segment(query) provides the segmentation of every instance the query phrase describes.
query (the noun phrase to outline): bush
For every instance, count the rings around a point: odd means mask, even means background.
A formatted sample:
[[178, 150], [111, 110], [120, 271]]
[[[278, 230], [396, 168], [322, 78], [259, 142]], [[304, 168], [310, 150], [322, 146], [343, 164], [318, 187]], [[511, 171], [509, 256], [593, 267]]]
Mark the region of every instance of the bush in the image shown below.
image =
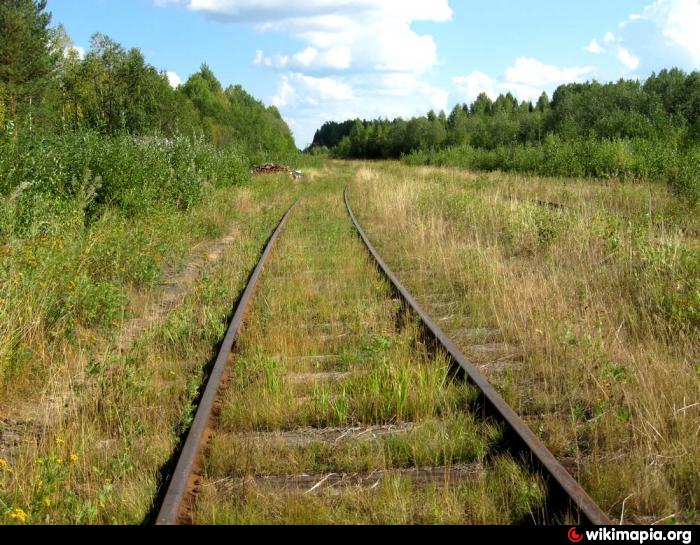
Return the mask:
[[695, 148], [686, 154], [680, 161], [675, 175], [671, 180], [671, 184], [672, 188], [676, 194], [686, 198], [693, 204], [700, 202], [700, 148]]
[[0, 214], [0, 236], [6, 239], [15, 236], [23, 237], [38, 234], [42, 226], [58, 216], [72, 215], [78, 206], [85, 222], [92, 222], [107, 209], [115, 209], [129, 217], [141, 216], [157, 206], [170, 206], [185, 211], [200, 201], [210, 188], [239, 184], [248, 178], [249, 161], [238, 148], [230, 146], [222, 150], [202, 141], [180, 137], [172, 139], [140, 138], [124, 135], [109, 137], [86, 130], [53, 135], [30, 135], [17, 141], [7, 138], [0, 142], [0, 196], [3, 205]]
[[496, 147], [492, 150], [472, 147], [468, 145], [448, 148], [432, 152], [417, 150], [403, 157], [402, 161], [408, 165], [455, 166], [468, 169], [489, 171], [500, 170], [548, 176], [614, 178], [631, 181], [646, 180], [668, 183], [676, 194], [694, 204], [700, 201], [700, 147], [692, 147], [685, 151], [678, 142], [671, 140], [620, 139], [604, 140], [589, 138], [566, 140], [554, 135], [548, 135], [541, 144], [521, 144]]

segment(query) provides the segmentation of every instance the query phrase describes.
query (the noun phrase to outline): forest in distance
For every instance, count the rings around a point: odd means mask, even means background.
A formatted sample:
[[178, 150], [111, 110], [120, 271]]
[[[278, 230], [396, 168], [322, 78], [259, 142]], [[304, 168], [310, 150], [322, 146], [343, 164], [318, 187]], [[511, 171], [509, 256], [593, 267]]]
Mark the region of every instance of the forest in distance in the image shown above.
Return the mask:
[[147, 63], [138, 48], [127, 49], [105, 35], [96, 32], [85, 55], [81, 56], [60, 24], [53, 27], [45, 1], [15, 0], [0, 3], [0, 199], [0, 239], [33, 236], [62, 221], [78, 206], [86, 224], [95, 221], [108, 210], [118, 210], [130, 216], [143, 215], [162, 205], [184, 210], [201, 201], [209, 187], [238, 184], [248, 179], [250, 164], [270, 160], [301, 162], [291, 131], [275, 106], [266, 106], [237, 84], [224, 88], [206, 63], [183, 84], [173, 89], [165, 74]]
[[334, 156], [350, 159], [401, 159], [408, 165], [455, 166], [479, 170], [503, 170], [551, 176], [614, 178], [661, 181], [668, 183], [677, 194], [695, 204], [700, 196], [700, 72], [688, 73], [675, 68], [651, 75], [646, 81], [622, 80], [612, 83], [587, 82], [561, 85], [551, 98], [544, 92], [534, 105], [531, 101], [519, 101], [509, 92], [492, 99], [482, 92], [472, 104], [457, 104], [450, 114], [431, 111], [425, 116], [408, 119], [349, 120], [341, 123], [328, 121], [315, 134], [311, 150], [330, 150]]

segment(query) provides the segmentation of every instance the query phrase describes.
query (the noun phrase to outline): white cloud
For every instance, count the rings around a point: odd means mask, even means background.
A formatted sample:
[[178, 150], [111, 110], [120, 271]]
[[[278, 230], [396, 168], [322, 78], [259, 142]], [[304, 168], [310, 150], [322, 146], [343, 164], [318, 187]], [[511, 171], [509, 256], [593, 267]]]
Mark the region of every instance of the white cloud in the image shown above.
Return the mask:
[[518, 57], [513, 66], [506, 69], [502, 78], [495, 79], [481, 72], [476, 71], [466, 76], [454, 78], [453, 81], [468, 102], [473, 101], [482, 91], [494, 100], [500, 94], [510, 92], [521, 100], [536, 101], [544, 91], [551, 92], [561, 84], [582, 81], [595, 70], [591, 67], [581, 67], [561, 68], [543, 63], [537, 59], [525, 57]]
[[296, 99], [298, 96], [296, 91], [290, 82], [288, 76], [283, 76], [281, 79], [279, 88], [277, 93], [271, 100], [272, 104], [280, 108], [289, 105], [291, 101]]
[[183, 81], [177, 73], [172, 71], [170, 72], [166, 72], [166, 76], [171, 87], [175, 89], [181, 85], [182, 85]]
[[259, 32], [283, 32], [301, 45], [289, 51], [257, 51], [252, 61], [254, 65], [281, 72], [276, 93], [269, 100], [279, 108], [294, 130], [299, 145], [304, 146], [310, 142], [316, 129], [327, 120], [343, 120], [356, 117], [407, 117], [425, 113], [430, 109], [447, 110], [448, 92], [425, 81], [428, 73], [439, 64], [438, 48], [433, 37], [413, 30], [413, 23], [423, 21], [440, 23], [450, 21], [453, 14], [448, 0], [283, 0], [154, 0], [159, 6], [180, 5], [223, 23], [252, 24]]
[[639, 68], [640, 64], [640, 59], [631, 53], [624, 47], [620, 46], [618, 49], [617, 54], [619, 61], [625, 66], [628, 71], [632, 72]]
[[307, 70], [358, 70], [424, 72], [438, 63], [437, 47], [432, 36], [417, 34], [410, 25], [417, 21], [445, 22], [452, 19], [452, 11], [447, 0], [298, 0], [294, 2], [283, 0], [155, 0], [158, 5], [178, 4], [186, 6], [189, 10], [200, 11], [221, 22], [252, 23], [263, 31], [277, 30], [287, 32], [306, 46], [294, 54], [277, 54], [287, 62], [275, 62], [275, 55], [264, 56], [269, 62], [260, 59], [259, 64], [277, 69], [300, 68]]
[[282, 69], [288, 67], [290, 62], [289, 56], [278, 54], [270, 57], [266, 56], [262, 50], [257, 50], [252, 64], [269, 68]]
[[489, 97], [494, 98], [499, 94], [497, 91], [497, 82], [485, 73], [478, 71], [474, 71], [466, 76], [462, 76], [453, 78], [453, 82], [462, 93], [466, 96], [468, 101], [472, 101], [482, 93], [486, 93]]
[[326, 51], [320, 51], [313, 47], [308, 47], [302, 51], [291, 56], [277, 54], [270, 57], [266, 56], [263, 51], [258, 50], [253, 60], [254, 65], [264, 66], [268, 68], [281, 69], [292, 69], [315, 70], [329, 69], [332, 70], [344, 70], [350, 68], [352, 57], [352, 52], [350, 48], [344, 46], [332, 47]]
[[560, 69], [553, 65], [547, 65], [533, 58], [520, 57], [517, 58], [514, 66], [508, 68], [505, 73], [507, 81], [522, 84], [541, 87], [545, 87], [573, 81], [579, 81], [594, 70], [590, 67], [577, 67]]
[[315, 130], [326, 121], [342, 121], [355, 118], [402, 117], [406, 118], [424, 114], [431, 109], [438, 111], [448, 109], [448, 93], [444, 90], [431, 85], [415, 75], [402, 73], [386, 74], [360, 74], [332, 77], [316, 77], [293, 72], [280, 76], [278, 91], [270, 101], [279, 107], [295, 133], [298, 145], [304, 148], [311, 143]]
[[281, 76], [278, 93], [273, 97], [272, 102], [275, 106], [282, 107], [294, 104], [304, 103], [315, 105], [322, 101], [346, 101], [354, 98], [353, 91], [350, 86], [333, 78], [308, 76], [301, 73], [292, 72]]
[[585, 50], [593, 54], [601, 54], [605, 52], [607, 50], [600, 45], [596, 39], [593, 39], [585, 48]]
[[678, 0], [674, 2], [659, 0], [644, 10], [643, 18], [660, 21], [663, 35], [676, 45], [686, 50], [695, 62], [696, 66], [700, 66], [700, 2], [696, 0]]
[[592, 51], [599, 43], [594, 39], [586, 50], [593, 52], [606, 52], [614, 56], [621, 64], [626, 73], [635, 72], [646, 74], [664, 68], [676, 66], [688, 70], [700, 69], [700, 0], [655, 0], [649, 4], [640, 12], [630, 14], [627, 19], [618, 25], [618, 35], [607, 32], [603, 41], [605, 45], [604, 51]]
[[613, 43], [618, 40], [617, 39], [613, 33], [608, 31], [605, 35], [604, 40], [604, 42], [607, 46]]
[[446, 0], [296, 0], [292, 2], [285, 0], [160, 0], [161, 5], [168, 3], [185, 5], [191, 10], [204, 12], [217, 19], [240, 22], [286, 22], [299, 18], [319, 19], [325, 17], [339, 17], [381, 13], [392, 14], [394, 19], [442, 21], [449, 20], [453, 15]]

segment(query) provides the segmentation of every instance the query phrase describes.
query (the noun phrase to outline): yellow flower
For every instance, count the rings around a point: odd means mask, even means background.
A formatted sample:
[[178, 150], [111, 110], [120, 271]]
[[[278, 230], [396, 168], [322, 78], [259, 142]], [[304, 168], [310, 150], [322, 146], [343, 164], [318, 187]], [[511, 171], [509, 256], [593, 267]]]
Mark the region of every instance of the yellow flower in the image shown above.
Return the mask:
[[28, 517], [25, 511], [19, 508], [15, 508], [9, 515], [10, 519], [22, 524], [26, 523]]
[[56, 463], [60, 465], [63, 464], [64, 460], [62, 458], [58, 457], [55, 460]]
[[47, 497], [43, 501], [44, 506], [48, 508], [50, 508], [52, 504], [51, 499]]
[[8, 472], [10, 471], [10, 467], [7, 461], [3, 459], [0, 458], [0, 470], [2, 470], [4, 472]]
[[44, 464], [44, 460], [42, 459], [40, 459], [36, 461], [36, 464], [40, 466], [43, 466]]
[[65, 444], [65, 440], [63, 438], [59, 437], [58, 436], [55, 440], [55, 442], [57, 446], [61, 446], [61, 445]]
[[70, 461], [73, 463], [75, 463], [79, 461], [79, 456], [76, 454], [72, 453], [71, 455], [70, 453]]

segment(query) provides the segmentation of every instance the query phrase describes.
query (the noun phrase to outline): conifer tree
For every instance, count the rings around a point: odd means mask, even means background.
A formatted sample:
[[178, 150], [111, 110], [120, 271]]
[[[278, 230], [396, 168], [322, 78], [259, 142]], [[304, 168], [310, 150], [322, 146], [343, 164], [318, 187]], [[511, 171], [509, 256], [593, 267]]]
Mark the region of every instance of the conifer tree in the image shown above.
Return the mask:
[[7, 119], [14, 119], [18, 112], [29, 108], [30, 102], [35, 104], [41, 99], [54, 65], [54, 59], [50, 46], [50, 36], [49, 25], [51, 21], [51, 14], [46, 11], [46, 0], [1, 0], [0, 5], [0, 99], [5, 102], [5, 108]]

